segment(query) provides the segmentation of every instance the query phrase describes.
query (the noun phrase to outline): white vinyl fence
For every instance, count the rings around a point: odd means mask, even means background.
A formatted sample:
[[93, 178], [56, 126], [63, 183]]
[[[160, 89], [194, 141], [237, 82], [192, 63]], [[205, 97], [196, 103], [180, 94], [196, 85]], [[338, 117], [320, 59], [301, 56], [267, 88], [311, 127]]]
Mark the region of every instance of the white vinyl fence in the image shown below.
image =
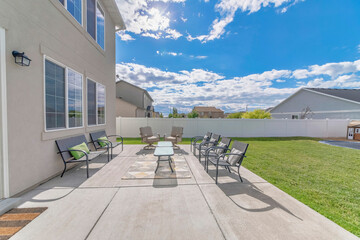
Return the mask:
[[162, 136], [165, 134], [170, 135], [172, 126], [179, 126], [184, 127], [184, 138], [204, 135], [207, 131], [230, 137], [289, 137], [293, 136], [316, 137], [322, 138], [333, 137], [346, 137], [347, 133], [347, 126], [350, 121], [345, 119], [333, 120], [335, 119], [309, 119], [303, 120], [281, 119], [206, 119], [152, 118], [124, 118], [120, 117], [116, 119], [116, 133], [124, 137], [140, 137], [139, 132], [139, 127], [151, 126], [154, 134], [158, 133]]

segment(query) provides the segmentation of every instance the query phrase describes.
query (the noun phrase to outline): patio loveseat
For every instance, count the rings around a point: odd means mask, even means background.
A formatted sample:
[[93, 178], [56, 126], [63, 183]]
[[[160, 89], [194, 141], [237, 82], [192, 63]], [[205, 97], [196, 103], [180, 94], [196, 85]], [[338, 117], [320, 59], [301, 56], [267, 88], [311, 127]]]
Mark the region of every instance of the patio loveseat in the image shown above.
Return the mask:
[[[119, 135], [107, 135], [105, 130], [103, 130], [99, 131], [90, 133], [90, 138], [92, 143], [93, 143], [95, 150], [105, 150], [108, 148], [110, 149], [111, 153], [111, 160], [113, 157], [113, 148], [114, 148], [120, 145], [122, 146], [122, 152], [123, 150], [123, 138]], [[116, 141], [111, 141], [110, 142], [109, 137], [114, 137], [119, 138], [122, 140], [120, 142]], [[108, 144], [106, 144], [102, 141], [107, 141]]]
[[[60, 154], [64, 164], [64, 169], [61, 175], [62, 178], [67, 168], [67, 164], [71, 163], [75, 163], [86, 162], [87, 172], [87, 178], [89, 178], [89, 161], [99, 156], [104, 153], [108, 152], [108, 163], [109, 161], [109, 143], [105, 142], [103, 143], [107, 146], [106, 150], [98, 151], [91, 151], [87, 152], [84, 150], [78, 149], [74, 149], [74, 147], [79, 145], [81, 144], [85, 144], [87, 148], [88, 144], [87, 140], [85, 136], [86, 135], [81, 135], [73, 137], [57, 140], [54, 142], [56, 143], [58, 150], [58, 154]], [[77, 159], [72, 155], [75, 153], [79, 153], [84, 156]], [[100, 140], [96, 140], [96, 142], [102, 141]]]

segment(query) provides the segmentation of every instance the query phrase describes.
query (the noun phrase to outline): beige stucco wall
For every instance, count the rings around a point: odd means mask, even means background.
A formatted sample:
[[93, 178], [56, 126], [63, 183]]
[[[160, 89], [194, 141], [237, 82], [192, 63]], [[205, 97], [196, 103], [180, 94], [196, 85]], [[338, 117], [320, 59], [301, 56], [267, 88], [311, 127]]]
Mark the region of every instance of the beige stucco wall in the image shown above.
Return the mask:
[[116, 99], [116, 116], [119, 117], [136, 117], [136, 112], [137, 108], [136, 106], [121, 99], [117, 98]]
[[144, 93], [142, 90], [135, 87], [127, 84], [125, 83], [117, 83], [116, 86], [117, 97], [121, 97], [122, 98], [128, 102], [140, 107], [141, 106], [143, 106], [144, 102], [143, 98], [144, 94]]
[[[88, 136], [88, 132], [104, 129], [109, 133], [115, 133], [115, 38], [114, 25], [105, 8], [105, 45], [106, 51], [102, 50], [81, 25], [76, 22], [57, 0], [1, 0], [0, 15], [0, 25], [6, 28], [7, 70], [8, 116], [10, 195], [18, 193], [62, 171], [63, 165], [61, 158], [56, 154], [57, 150], [54, 140], [61, 138], [81, 134]], [[83, 87], [84, 103], [84, 127], [76, 130], [62, 130], [51, 132], [45, 132], [44, 104], [44, 54], [57, 61], [83, 74], [84, 83]], [[86, 77], [88, 77], [106, 86], [106, 126], [87, 127], [86, 104]], [[11, 54], [12, 50], [24, 51], [32, 60], [30, 67], [22, 67], [14, 64], [14, 59]], [[83, 17], [84, 26], [87, 18]]]
[[146, 111], [143, 109], [138, 108], [136, 111], [136, 117], [143, 117], [141, 118], [145, 117], [145, 115]]

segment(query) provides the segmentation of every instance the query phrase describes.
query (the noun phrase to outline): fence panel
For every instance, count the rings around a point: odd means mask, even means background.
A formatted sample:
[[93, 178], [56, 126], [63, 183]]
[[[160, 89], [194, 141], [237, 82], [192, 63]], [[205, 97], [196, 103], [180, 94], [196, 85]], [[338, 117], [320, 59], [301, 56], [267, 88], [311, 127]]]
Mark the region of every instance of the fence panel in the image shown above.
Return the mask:
[[179, 126], [184, 127], [184, 138], [202, 135], [209, 131], [223, 136], [234, 137], [285, 137], [300, 136], [326, 138], [327, 137], [345, 137], [349, 120], [341, 119], [334, 120], [332, 119], [311, 119], [303, 120], [281, 119], [196, 119], [140, 118], [116, 118], [116, 132], [124, 137], [139, 137], [139, 128], [143, 126], [151, 126], [154, 133], [158, 133], [162, 136], [166, 134], [170, 135], [172, 126]]

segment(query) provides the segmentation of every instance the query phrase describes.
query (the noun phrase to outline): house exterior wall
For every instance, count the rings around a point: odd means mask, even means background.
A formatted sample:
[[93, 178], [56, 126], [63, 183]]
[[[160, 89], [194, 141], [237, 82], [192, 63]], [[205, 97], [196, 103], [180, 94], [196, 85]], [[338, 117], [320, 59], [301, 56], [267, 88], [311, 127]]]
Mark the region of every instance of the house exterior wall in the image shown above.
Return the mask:
[[145, 108], [144, 107], [144, 92], [141, 90], [137, 88], [127, 84], [116, 83], [116, 95], [117, 97], [121, 97], [122, 99], [139, 107]]
[[[81, 26], [57, 0], [33, 0], [29, 1], [17, 0], [1, 0], [0, 15], [0, 26], [6, 27], [6, 48], [8, 115], [10, 197], [61, 172], [63, 168], [63, 163], [57, 152], [55, 140], [76, 135], [83, 134], [88, 138], [89, 132], [104, 129], [109, 133], [115, 133], [115, 26], [104, 6], [105, 18], [105, 51], [102, 50], [86, 31], [86, 13], [83, 18], [83, 26]], [[84, 126], [76, 129], [59, 130], [50, 132], [45, 132], [44, 99], [44, 59], [45, 55], [67, 66], [83, 75], [83, 100]], [[86, 77], [106, 86], [106, 124], [101, 126], [87, 127], [86, 86]], [[23, 51], [32, 61], [30, 67], [24, 67], [14, 64], [14, 58], [11, 54], [12, 50]], [[87, 3], [83, 0], [83, 6]]]
[[220, 112], [212, 112], [207, 111], [203, 112], [199, 112], [199, 117], [202, 118], [224, 118], [224, 113]]
[[152, 102], [151, 99], [147, 96], [148, 95], [144, 93], [144, 106], [145, 110], [148, 106], [152, 106]]
[[327, 118], [332, 119], [360, 119], [360, 104], [358, 104], [339, 99], [333, 97], [315, 93], [305, 90], [300, 90], [298, 93], [292, 96], [284, 102], [273, 109], [269, 112], [272, 114], [272, 118], [276, 119], [280, 119], [285, 118], [291, 119], [293, 115], [300, 115], [303, 109], [309, 106], [313, 114], [307, 118], [319, 119], [323, 119]]
[[136, 117], [137, 108], [136, 106], [121, 99], [117, 98], [116, 99], [116, 116], [119, 117]]
[[146, 110], [145, 109], [137, 108], [136, 113], [136, 117], [140, 117], [141, 118], [146, 117]]

